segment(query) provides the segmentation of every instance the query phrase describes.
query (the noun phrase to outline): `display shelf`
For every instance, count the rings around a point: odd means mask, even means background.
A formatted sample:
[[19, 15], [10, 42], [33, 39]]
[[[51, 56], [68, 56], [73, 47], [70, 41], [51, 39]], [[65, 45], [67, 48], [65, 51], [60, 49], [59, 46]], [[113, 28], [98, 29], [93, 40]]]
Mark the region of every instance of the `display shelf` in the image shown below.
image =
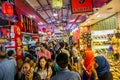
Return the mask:
[[108, 39], [92, 39], [92, 43], [94, 41], [98, 41], [103, 42], [104, 41], [108, 41]]
[[100, 31], [92, 31], [91, 33], [92, 41], [91, 45], [92, 43], [92, 49], [94, 52], [95, 53], [101, 54], [102, 53], [109, 53], [110, 52], [109, 49], [111, 45], [110, 39], [113, 34], [114, 34], [114, 30], [102, 30]]
[[101, 45], [99, 46], [93, 46], [94, 49], [98, 48], [96, 49], [103, 48], [109, 48], [110, 45]]
[[110, 65], [110, 71], [111, 71], [113, 76], [113, 80], [120, 80], [120, 61], [118, 60], [119, 61], [108, 60]]

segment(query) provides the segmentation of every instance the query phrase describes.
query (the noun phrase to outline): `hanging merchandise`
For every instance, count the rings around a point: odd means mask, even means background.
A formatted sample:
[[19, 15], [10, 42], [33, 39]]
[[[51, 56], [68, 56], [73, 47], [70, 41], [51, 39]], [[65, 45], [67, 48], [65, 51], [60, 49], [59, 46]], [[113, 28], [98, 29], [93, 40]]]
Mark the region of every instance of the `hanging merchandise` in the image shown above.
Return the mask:
[[26, 17], [27, 16], [23, 15], [23, 29], [25, 33], [26, 31]]
[[[34, 20], [24, 15], [21, 15], [21, 20], [20, 18], [21, 22], [21, 28], [22, 32], [36, 33], [38, 32], [38, 28]], [[33, 29], [33, 27], [34, 27], [34, 28]]]
[[31, 18], [29, 23], [30, 25], [30, 32], [33, 33], [33, 23]]
[[59, 9], [61, 9], [63, 5], [63, 0], [52, 0], [52, 8]]
[[80, 27], [80, 31], [81, 31], [79, 40], [80, 46], [80, 48], [81, 50], [86, 48], [87, 47], [91, 48], [91, 42], [92, 38], [91, 40], [91, 34], [90, 29], [91, 31], [90, 26], [85, 26], [87, 27]]

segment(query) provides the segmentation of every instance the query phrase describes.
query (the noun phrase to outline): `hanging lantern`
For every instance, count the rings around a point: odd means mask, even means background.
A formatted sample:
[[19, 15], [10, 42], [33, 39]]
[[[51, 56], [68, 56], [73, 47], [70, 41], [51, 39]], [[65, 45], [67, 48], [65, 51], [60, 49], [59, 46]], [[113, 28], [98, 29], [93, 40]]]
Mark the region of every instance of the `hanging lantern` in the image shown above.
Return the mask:
[[42, 32], [46, 32], [46, 28], [42, 28]]
[[[11, 3], [7, 2], [4, 2], [2, 5], [2, 13], [6, 15], [10, 18], [10, 16], [12, 16], [14, 13], [13, 7]], [[10, 19], [8, 21], [8, 25], [10, 25]]]
[[60, 24], [59, 29], [59, 30], [63, 30], [63, 28]]
[[12, 16], [14, 13], [14, 12], [12, 4], [8, 2], [4, 2], [2, 5], [2, 13], [8, 16]]
[[61, 9], [63, 5], [63, 0], [52, 0], [52, 8], [59, 9]]

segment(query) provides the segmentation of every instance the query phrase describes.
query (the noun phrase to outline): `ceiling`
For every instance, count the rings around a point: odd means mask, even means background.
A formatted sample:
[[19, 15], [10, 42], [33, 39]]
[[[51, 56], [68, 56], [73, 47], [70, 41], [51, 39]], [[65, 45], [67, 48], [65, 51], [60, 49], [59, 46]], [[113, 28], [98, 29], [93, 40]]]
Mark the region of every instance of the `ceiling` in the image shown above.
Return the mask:
[[97, 11], [97, 12], [90, 16], [89, 17], [86, 21], [80, 24], [80, 26], [85, 26], [94, 24], [98, 22], [111, 16], [117, 13], [118, 12], [120, 12], [120, 0], [113, 0], [110, 2], [106, 5], [105, 5]]
[[[45, 24], [41, 22], [37, 23], [40, 25], [44, 25], [48, 27], [49, 28], [58, 28], [58, 26], [66, 27], [67, 28], [63, 28], [66, 29], [71, 28], [73, 26], [68, 24], [70, 24], [76, 23], [77, 25], [82, 21], [79, 15], [71, 14], [71, 7], [70, 0], [63, 0], [63, 5], [62, 9], [58, 10], [52, 8], [52, 0], [25, 0], [24, 2], [27, 4], [39, 14], [42, 19], [45, 23]], [[57, 14], [56, 16], [53, 14]], [[68, 28], [66, 26], [68, 25]]]
[[[38, 14], [39, 16], [44, 22], [40, 21], [39, 23], [38, 21], [38, 25], [42, 25], [40, 26], [40, 30], [43, 26], [44, 24], [44, 27], [47, 27], [47, 29], [56, 29], [57, 27], [57, 30], [59, 26], [62, 26], [64, 30], [72, 30], [77, 27], [80, 23], [84, 22], [88, 17], [89, 16], [93, 14], [94, 12], [91, 14], [92, 13], [88, 14], [89, 13], [79, 15], [75, 14], [72, 14], [71, 11], [71, 4], [70, 0], [63, 0], [63, 5], [62, 9], [58, 10], [53, 9], [52, 6], [52, 0], [23, 0], [25, 3], [26, 4]], [[96, 11], [96, 8], [100, 8], [103, 4], [107, 3], [111, 0], [93, 0], [93, 3], [94, 11]], [[57, 16], [54, 16], [55, 13], [57, 13]]]
[[[63, 0], [63, 5], [62, 9], [57, 10], [52, 8], [52, 4], [51, 6], [52, 0], [14, 0], [15, 4], [16, 7], [18, 8], [28, 16], [30, 16], [36, 20], [39, 26], [39, 29], [42, 29], [44, 27], [48, 29], [49, 30], [59, 29], [61, 25], [62, 27], [62, 29], [67, 31], [68, 30], [72, 30], [78, 26], [80, 24], [81, 26], [85, 26], [87, 20], [87, 24], [88, 22], [92, 22], [89, 24], [92, 24], [101, 19], [95, 20], [91, 19], [93, 18], [95, 18], [91, 16], [96, 14], [93, 14], [98, 11], [98, 9], [106, 3], [107, 3], [111, 0], [93, 0], [93, 8], [94, 8], [92, 13], [86, 13], [77, 15], [79, 14], [72, 14], [71, 11], [71, 3], [70, 1], [72, 0]], [[56, 13], [57, 13], [57, 16], [53, 15]], [[117, 1], [116, 0], [112, 0], [113, 1]], [[111, 14], [112, 13], [108, 14], [111, 15]], [[120, 0], [117, 0], [118, 1], [120, 1]], [[89, 21], [90, 18], [91, 20]], [[2, 0], [4, 1], [6, 0]]]

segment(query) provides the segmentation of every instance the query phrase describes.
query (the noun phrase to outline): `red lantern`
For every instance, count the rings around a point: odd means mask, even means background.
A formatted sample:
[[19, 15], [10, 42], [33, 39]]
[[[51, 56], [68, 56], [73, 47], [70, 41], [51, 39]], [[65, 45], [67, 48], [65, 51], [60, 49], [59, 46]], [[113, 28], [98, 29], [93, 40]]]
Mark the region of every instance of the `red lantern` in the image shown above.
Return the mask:
[[46, 28], [42, 28], [42, 31], [45, 32], [46, 32]]
[[2, 13], [6, 15], [11, 16], [15, 13], [14, 12], [12, 4], [8, 2], [4, 2], [2, 5]]

